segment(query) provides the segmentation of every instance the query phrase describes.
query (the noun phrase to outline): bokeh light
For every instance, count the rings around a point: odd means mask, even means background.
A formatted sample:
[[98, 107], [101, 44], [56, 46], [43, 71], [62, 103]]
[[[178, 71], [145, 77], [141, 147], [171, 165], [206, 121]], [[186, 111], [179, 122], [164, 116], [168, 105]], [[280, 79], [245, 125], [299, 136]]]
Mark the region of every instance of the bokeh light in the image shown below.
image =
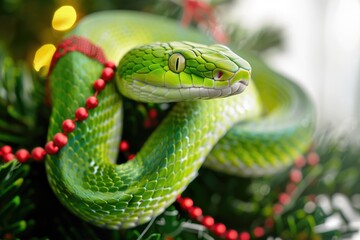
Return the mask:
[[43, 67], [45, 73], [47, 73], [52, 57], [56, 50], [56, 47], [52, 44], [45, 44], [42, 46], [36, 51], [33, 63], [33, 66], [36, 71], [40, 71]]
[[52, 21], [52, 27], [56, 30], [61, 31], [65, 31], [71, 28], [74, 24], [76, 22], [77, 16], [76, 10], [71, 6], [62, 6], [55, 11]]

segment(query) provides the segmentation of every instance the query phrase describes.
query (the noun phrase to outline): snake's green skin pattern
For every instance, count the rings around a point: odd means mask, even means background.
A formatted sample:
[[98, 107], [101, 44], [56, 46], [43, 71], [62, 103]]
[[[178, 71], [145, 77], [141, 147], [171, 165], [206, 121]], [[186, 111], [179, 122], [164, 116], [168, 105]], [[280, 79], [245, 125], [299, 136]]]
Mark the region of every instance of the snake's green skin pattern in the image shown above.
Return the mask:
[[[272, 72], [254, 59], [241, 54], [251, 63], [253, 70], [253, 80], [242, 94], [229, 97], [209, 100], [187, 101], [178, 103], [167, 117], [147, 141], [134, 160], [120, 165], [115, 165], [122, 126], [122, 100], [116, 85], [122, 85], [121, 80], [110, 82], [98, 97], [100, 106], [89, 111], [89, 118], [77, 124], [76, 130], [68, 135], [68, 144], [55, 155], [47, 157], [46, 168], [50, 185], [61, 202], [75, 214], [87, 221], [99, 226], [113, 229], [133, 227], [146, 222], [164, 211], [196, 176], [203, 163], [214, 169], [240, 175], [260, 175], [274, 172], [287, 166], [309, 146], [314, 124], [314, 112], [311, 102], [298, 86]], [[162, 17], [141, 13], [121, 11], [113, 11], [91, 15], [83, 19], [72, 33], [89, 39], [103, 49], [108, 59], [117, 62], [131, 49], [140, 45], [154, 42], [189, 41], [205, 44], [212, 43], [208, 38], [193, 30], [181, 28], [178, 23]], [[76, 109], [84, 104], [87, 97], [93, 94], [93, 82], [100, 76], [103, 66], [97, 62], [78, 52], [72, 52], [59, 59], [51, 74], [50, 80], [53, 108], [49, 129], [48, 138], [52, 139], [55, 133], [59, 132], [63, 119], [72, 118]], [[118, 78], [127, 71], [120, 67], [116, 74]], [[245, 61], [240, 64], [246, 65]]]

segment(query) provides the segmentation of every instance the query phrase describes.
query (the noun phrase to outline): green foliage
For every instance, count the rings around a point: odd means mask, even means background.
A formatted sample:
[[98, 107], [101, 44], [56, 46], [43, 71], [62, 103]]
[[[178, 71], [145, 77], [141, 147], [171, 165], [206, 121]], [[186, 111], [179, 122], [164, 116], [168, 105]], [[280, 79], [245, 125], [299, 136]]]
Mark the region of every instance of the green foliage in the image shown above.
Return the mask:
[[28, 221], [26, 217], [29, 213], [34, 207], [29, 200], [29, 192], [24, 191], [24, 187], [28, 186], [28, 184], [24, 182], [29, 172], [30, 168], [29, 166], [21, 166], [15, 162], [8, 162], [10, 163], [0, 165], [0, 234], [0, 238], [12, 238], [18, 236], [26, 230], [30, 226], [34, 223], [30, 219]]
[[34, 72], [30, 71], [27, 65], [23, 62], [17, 63], [0, 48], [0, 133], [0, 146], [5, 143], [15, 145], [27, 146], [34, 143], [34, 139], [40, 135], [44, 134], [46, 125], [40, 127], [36, 124], [39, 118], [38, 111], [40, 104], [43, 104], [44, 98], [44, 90], [45, 88], [44, 81], [37, 77]]
[[264, 26], [259, 29], [255, 29], [250, 30], [245, 27], [238, 24], [230, 24], [227, 27], [227, 31], [229, 35], [234, 48], [237, 49], [245, 50], [252, 53], [260, 55], [266, 52], [271, 49], [278, 49], [282, 47], [283, 43], [283, 38], [281, 29], [277, 28], [273, 26]]

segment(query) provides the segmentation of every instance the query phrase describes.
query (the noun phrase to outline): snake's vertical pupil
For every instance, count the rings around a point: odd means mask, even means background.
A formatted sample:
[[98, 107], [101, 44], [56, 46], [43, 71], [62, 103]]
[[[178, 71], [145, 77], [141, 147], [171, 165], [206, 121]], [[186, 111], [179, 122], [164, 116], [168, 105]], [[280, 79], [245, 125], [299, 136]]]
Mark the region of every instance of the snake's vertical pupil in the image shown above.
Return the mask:
[[175, 53], [171, 55], [169, 59], [169, 69], [174, 72], [177, 73], [178, 73], [184, 70], [185, 68], [185, 58], [182, 54], [178, 53]]
[[176, 68], [175, 68], [177, 72], [179, 68], [179, 57], [177, 57], [176, 62]]

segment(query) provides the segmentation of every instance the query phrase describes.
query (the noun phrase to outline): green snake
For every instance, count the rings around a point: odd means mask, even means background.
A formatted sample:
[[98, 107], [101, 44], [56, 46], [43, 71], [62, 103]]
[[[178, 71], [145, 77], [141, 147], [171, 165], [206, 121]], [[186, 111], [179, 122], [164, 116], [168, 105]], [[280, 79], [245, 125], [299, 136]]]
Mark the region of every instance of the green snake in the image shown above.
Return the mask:
[[[46, 169], [49, 181], [54, 192], [63, 204], [79, 217], [98, 226], [111, 229], [130, 228], [149, 221], [164, 211], [197, 175], [198, 170], [204, 164], [212, 169], [237, 175], [256, 176], [274, 173], [290, 165], [294, 159], [309, 147], [314, 126], [314, 109], [308, 97], [297, 85], [280, 76], [252, 57], [242, 54], [240, 58], [227, 47], [215, 43], [207, 36], [193, 29], [181, 27], [178, 22], [159, 16], [128, 11], [111, 11], [91, 15], [84, 18], [68, 36], [79, 36], [87, 39], [102, 49], [109, 60], [118, 63], [115, 79], [98, 96], [99, 106], [89, 111], [89, 117], [84, 121], [76, 123], [76, 129], [68, 135], [68, 143], [58, 154], [46, 157]], [[71, 118], [78, 107], [84, 105], [87, 97], [94, 94], [93, 83], [100, 75], [104, 65], [80, 52], [69, 52], [57, 61], [50, 75], [52, 110], [48, 138], [52, 138], [60, 129], [64, 119]], [[179, 101], [146, 142], [133, 161], [115, 165], [122, 128], [122, 95], [139, 101], [162, 102]], [[246, 58], [252, 65], [252, 79], [249, 84], [251, 67], [242, 57]]]

